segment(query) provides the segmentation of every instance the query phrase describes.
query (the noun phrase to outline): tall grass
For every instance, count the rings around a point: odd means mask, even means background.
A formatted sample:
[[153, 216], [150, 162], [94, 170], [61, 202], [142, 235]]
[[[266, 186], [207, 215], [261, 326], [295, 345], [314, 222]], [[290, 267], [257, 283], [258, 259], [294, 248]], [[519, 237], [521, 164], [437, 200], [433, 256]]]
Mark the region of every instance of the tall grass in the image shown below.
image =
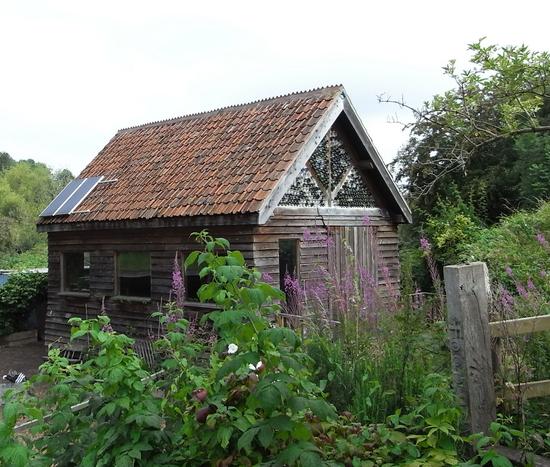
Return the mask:
[[[349, 248], [348, 268], [341, 277], [321, 267], [316, 282], [301, 283], [291, 277], [286, 278], [289, 307], [287, 313], [300, 316], [306, 331], [307, 351], [317, 367], [317, 379], [323, 382], [330, 401], [341, 411], [349, 411], [363, 423], [381, 422], [398, 409], [404, 410], [417, 404], [429, 375], [436, 372], [448, 374], [450, 354], [446, 346], [445, 326], [443, 322], [442, 297], [438, 294], [427, 296], [417, 291], [411, 276], [403, 280], [404, 287], [400, 290], [390, 280], [388, 268], [383, 265], [381, 269], [386, 285], [380, 286], [371, 271], [356, 263]], [[327, 238], [316, 238], [316, 242], [322, 241], [329, 250], [335, 243]], [[311, 242], [311, 234], [306, 231], [305, 240]]]

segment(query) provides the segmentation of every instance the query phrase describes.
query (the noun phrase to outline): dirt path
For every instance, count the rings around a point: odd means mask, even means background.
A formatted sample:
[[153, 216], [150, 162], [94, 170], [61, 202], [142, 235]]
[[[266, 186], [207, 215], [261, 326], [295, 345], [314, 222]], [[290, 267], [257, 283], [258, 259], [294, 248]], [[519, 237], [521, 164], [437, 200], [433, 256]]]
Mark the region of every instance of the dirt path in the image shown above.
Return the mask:
[[14, 347], [0, 347], [0, 378], [10, 370], [15, 370], [23, 373], [28, 376], [30, 376], [37, 373], [39, 367], [44, 361], [43, 356], [47, 355], [47, 350], [45, 346], [42, 342], [40, 342]]

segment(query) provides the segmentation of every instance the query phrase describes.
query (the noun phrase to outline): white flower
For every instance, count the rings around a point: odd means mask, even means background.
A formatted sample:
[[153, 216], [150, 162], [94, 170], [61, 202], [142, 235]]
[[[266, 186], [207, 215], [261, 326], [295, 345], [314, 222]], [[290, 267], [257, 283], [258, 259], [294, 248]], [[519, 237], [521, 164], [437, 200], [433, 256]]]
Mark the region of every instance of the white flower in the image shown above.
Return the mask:
[[260, 361], [255, 365], [253, 364], [249, 364], [248, 368], [252, 371], [258, 371], [263, 367], [263, 363], [264, 362]]
[[228, 345], [227, 353], [230, 355], [235, 354], [238, 350], [238, 346], [235, 344], [232, 343]]

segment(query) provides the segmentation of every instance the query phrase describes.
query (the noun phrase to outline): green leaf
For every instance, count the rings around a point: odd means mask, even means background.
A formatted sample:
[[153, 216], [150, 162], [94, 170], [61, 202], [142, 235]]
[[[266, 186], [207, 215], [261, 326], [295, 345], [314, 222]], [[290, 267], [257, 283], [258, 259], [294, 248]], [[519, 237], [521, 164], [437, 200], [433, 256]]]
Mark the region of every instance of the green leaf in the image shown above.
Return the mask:
[[115, 460], [115, 467], [133, 467], [135, 461], [129, 455], [123, 454], [125, 455], [118, 456]]
[[19, 444], [12, 444], [0, 449], [0, 459], [2, 459], [6, 462], [5, 466], [16, 467], [26, 467], [28, 464], [28, 450], [23, 446]]
[[302, 453], [301, 453], [299, 458], [301, 467], [317, 467], [320, 465], [322, 465], [322, 461], [318, 453], [311, 451], [306, 451]]
[[255, 436], [256, 436], [260, 429], [259, 427], [253, 427], [248, 430], [242, 434], [238, 441], [237, 446], [238, 450], [243, 450], [250, 451], [252, 442]]
[[274, 434], [274, 432], [270, 425], [264, 424], [261, 428], [258, 435], [258, 439], [260, 443], [264, 448], [268, 448], [273, 440]]
[[231, 438], [233, 432], [233, 428], [230, 426], [222, 426], [218, 429], [217, 434], [217, 440], [220, 444], [220, 446], [224, 449], [226, 449], [228, 445]]
[[230, 251], [232, 252], [228, 252], [227, 259], [227, 264], [231, 266], [243, 266], [245, 265], [245, 261], [244, 257], [240, 251]]
[[292, 437], [299, 441], [307, 441], [311, 439], [311, 432], [309, 428], [303, 423], [297, 423], [292, 430]]
[[239, 266], [231, 266], [226, 265], [216, 268], [216, 273], [219, 277], [224, 279], [228, 282], [231, 282], [243, 276], [244, 271], [243, 267]]
[[200, 253], [199, 251], [194, 251], [187, 255], [187, 256], [184, 262], [185, 269], [186, 268], [187, 268], [193, 264], [194, 264], [198, 257]]
[[230, 374], [236, 371], [240, 368], [244, 366], [248, 366], [250, 364], [256, 364], [260, 359], [258, 352], [246, 352], [233, 357], [229, 357], [224, 363], [222, 367], [218, 370], [217, 379], [221, 379]]

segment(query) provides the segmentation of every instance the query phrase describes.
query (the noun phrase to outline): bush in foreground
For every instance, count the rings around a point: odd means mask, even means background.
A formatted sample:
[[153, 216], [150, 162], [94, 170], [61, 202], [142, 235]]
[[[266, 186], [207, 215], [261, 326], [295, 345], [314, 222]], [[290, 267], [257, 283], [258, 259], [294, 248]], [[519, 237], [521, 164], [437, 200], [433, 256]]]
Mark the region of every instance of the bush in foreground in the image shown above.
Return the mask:
[[[177, 305], [171, 304], [159, 315], [161, 332], [157, 344], [164, 357], [162, 363], [163, 373], [155, 379], [132, 350], [132, 339], [112, 331], [107, 315], [89, 320], [72, 319], [73, 339], [86, 338], [91, 342], [91, 357], [83, 364], [71, 365], [56, 351], [52, 351], [37, 380], [47, 384], [46, 394], [39, 398], [13, 392], [8, 398], [0, 425], [0, 464], [13, 466], [42, 465], [126, 466], [135, 465], [281, 465], [457, 465], [463, 445], [473, 440], [463, 438], [458, 431], [460, 415], [443, 377], [431, 377], [416, 408], [405, 415], [398, 411], [383, 423], [369, 426], [356, 422], [350, 413], [339, 413], [324, 399], [323, 386], [312, 382], [311, 361], [304, 352], [301, 340], [292, 330], [274, 326], [269, 318], [279, 310], [276, 301], [283, 298], [279, 290], [262, 281], [259, 273], [246, 267], [241, 253], [229, 250], [228, 242], [199, 234], [206, 248], [187, 257], [187, 265], [197, 262], [202, 276], [208, 275], [212, 279], [199, 290], [200, 300], [214, 300], [221, 309], [208, 315], [217, 335], [209, 350], [194, 341], [189, 326]], [[12, 428], [22, 416], [37, 418], [39, 422], [32, 432], [16, 436]], [[486, 447], [495, 439], [479, 439], [482, 463], [497, 459], [501, 465], [510, 465]], [[73, 413], [71, 405], [90, 399], [90, 408]], [[201, 365], [205, 349], [210, 351], [209, 364]], [[49, 412], [55, 413], [51, 419], [43, 418]]]

